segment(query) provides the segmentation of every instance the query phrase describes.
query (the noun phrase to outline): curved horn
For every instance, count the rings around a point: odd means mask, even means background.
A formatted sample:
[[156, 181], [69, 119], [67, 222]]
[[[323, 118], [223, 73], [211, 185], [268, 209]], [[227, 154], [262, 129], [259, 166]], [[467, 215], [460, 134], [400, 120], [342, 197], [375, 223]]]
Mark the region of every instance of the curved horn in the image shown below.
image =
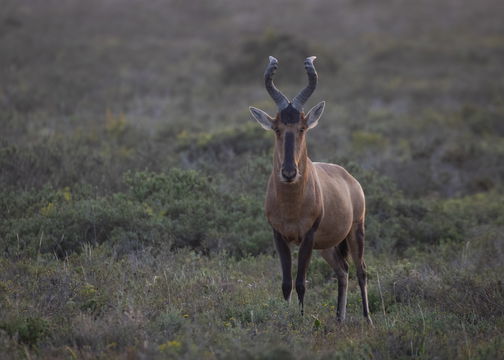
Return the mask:
[[312, 94], [316, 88], [317, 82], [318, 77], [313, 62], [316, 58], [316, 56], [312, 56], [305, 59], [304, 63], [305, 67], [308, 77], [308, 84], [292, 101], [293, 107], [299, 111], [302, 111], [303, 106]]
[[280, 111], [287, 107], [289, 104], [287, 97], [277, 89], [273, 83], [273, 79], [272, 78], [276, 71], [278, 67], [278, 60], [272, 56], [269, 56], [269, 64], [266, 69], [264, 76], [265, 82], [265, 86], [268, 92], [271, 97], [275, 102], [279, 110]]

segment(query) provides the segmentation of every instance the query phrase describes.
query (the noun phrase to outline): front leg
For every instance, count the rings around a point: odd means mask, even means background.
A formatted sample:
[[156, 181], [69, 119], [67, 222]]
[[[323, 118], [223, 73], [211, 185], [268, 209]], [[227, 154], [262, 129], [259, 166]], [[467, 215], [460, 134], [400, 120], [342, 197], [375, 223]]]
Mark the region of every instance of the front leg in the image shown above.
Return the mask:
[[285, 300], [290, 301], [290, 297], [292, 289], [291, 261], [291, 253], [290, 248], [288, 244], [280, 233], [273, 229], [274, 235], [275, 245], [280, 259], [282, 270], [283, 277], [282, 284], [282, 289]]
[[304, 315], [304, 303], [305, 285], [306, 275], [308, 267], [311, 257], [314, 245], [314, 235], [317, 228], [318, 220], [315, 225], [311, 228], [305, 236], [302, 242], [299, 250], [298, 259], [298, 268], [296, 280], [296, 289], [298, 296], [299, 303], [301, 308], [301, 314]]

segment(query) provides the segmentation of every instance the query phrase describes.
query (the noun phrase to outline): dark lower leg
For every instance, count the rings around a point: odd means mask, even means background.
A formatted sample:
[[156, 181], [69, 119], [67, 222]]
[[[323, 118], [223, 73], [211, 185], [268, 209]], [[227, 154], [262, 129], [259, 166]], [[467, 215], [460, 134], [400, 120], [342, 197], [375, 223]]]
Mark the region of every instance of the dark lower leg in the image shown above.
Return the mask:
[[314, 242], [314, 234], [315, 230], [313, 229], [308, 232], [300, 246], [298, 258], [298, 270], [296, 280], [296, 290], [301, 310], [301, 314], [304, 315], [304, 303], [305, 285], [306, 275], [311, 256], [313, 250]]
[[371, 321], [369, 313], [368, 297], [367, 290], [367, 279], [366, 270], [365, 272], [366, 267], [364, 261], [363, 261], [361, 265], [357, 267], [357, 274], [359, 285], [361, 292], [362, 303], [363, 309], [363, 313], [364, 317]]
[[285, 300], [290, 301], [290, 297], [292, 289], [291, 258], [291, 252], [289, 246], [282, 237], [280, 233], [274, 231], [274, 237], [276, 249], [280, 259], [282, 270], [283, 277], [282, 284], [282, 290]]
[[345, 320], [346, 315], [347, 293], [348, 275], [348, 271], [349, 267], [346, 258], [346, 253], [341, 252], [344, 247], [340, 246], [335, 247], [334, 251], [335, 265], [335, 271], [337, 276], [338, 282], [338, 295], [337, 316], [337, 320], [341, 322]]
[[338, 307], [336, 311], [336, 317], [340, 322], [345, 320], [346, 314], [347, 293], [348, 283], [348, 265], [344, 264], [347, 266], [345, 271], [342, 267], [336, 275], [338, 278]]
[[368, 299], [367, 286], [367, 282], [366, 265], [363, 258], [364, 252], [364, 242], [365, 236], [364, 223], [359, 223], [356, 228], [355, 235], [356, 243], [354, 248], [352, 254], [357, 270], [357, 276], [361, 293], [363, 312], [364, 317], [372, 324], [369, 311]]
[[348, 273], [348, 263], [346, 259], [346, 255], [340, 250], [342, 249], [339, 245], [334, 248], [320, 251], [323, 258], [324, 258], [334, 271], [337, 277], [338, 283], [338, 290], [337, 313], [337, 320], [341, 322], [345, 320], [346, 314], [347, 295]]
[[341, 322], [345, 320], [346, 316], [347, 293], [348, 273], [347, 274], [343, 274], [339, 275], [338, 273], [338, 294], [337, 315], [337, 320]]

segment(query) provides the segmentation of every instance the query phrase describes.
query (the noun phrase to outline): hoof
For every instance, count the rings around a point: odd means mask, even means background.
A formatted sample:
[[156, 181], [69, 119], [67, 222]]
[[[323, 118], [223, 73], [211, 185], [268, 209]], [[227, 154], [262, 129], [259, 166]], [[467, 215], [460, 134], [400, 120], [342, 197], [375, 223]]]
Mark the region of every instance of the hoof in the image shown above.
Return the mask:
[[367, 317], [366, 318], [367, 322], [370, 327], [374, 328], [374, 325], [372, 320], [369, 316]]
[[299, 304], [299, 305], [301, 316], [304, 316], [304, 303], [300, 301]]
[[283, 296], [286, 301], [290, 303], [291, 296], [292, 290], [292, 283], [287, 282], [282, 284], [282, 290]]
[[346, 311], [341, 312], [340, 314], [339, 310], [336, 314], [336, 318], [338, 323], [342, 323], [345, 322], [346, 316]]

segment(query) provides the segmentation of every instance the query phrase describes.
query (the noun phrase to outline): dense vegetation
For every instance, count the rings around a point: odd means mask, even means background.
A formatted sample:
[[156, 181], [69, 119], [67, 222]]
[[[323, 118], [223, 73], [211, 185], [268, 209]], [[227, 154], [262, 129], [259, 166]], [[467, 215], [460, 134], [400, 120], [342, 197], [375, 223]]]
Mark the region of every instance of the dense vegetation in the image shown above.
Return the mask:
[[[464, 358], [497, 359], [504, 353], [504, 243], [502, 233], [504, 229], [504, 9], [498, 0], [472, 1], [317, 1], [241, 2], [222, 0], [209, 2], [108, 0], [23, 2], [0, 0], [0, 248], [0, 352], [3, 358], [148, 358], [343, 359]], [[311, 159], [342, 164], [361, 182], [367, 196], [367, 258], [370, 281], [370, 303], [376, 327], [370, 329], [360, 317], [360, 301], [355, 276], [351, 276], [347, 323], [335, 323], [336, 283], [328, 266], [316, 254], [310, 267], [305, 316], [301, 318], [296, 303], [288, 305], [281, 298], [279, 267], [262, 209], [265, 187], [271, 168], [272, 135], [262, 130], [248, 115], [247, 105], [258, 106], [274, 114], [275, 108], [261, 84], [268, 54], [280, 59], [277, 84], [290, 97], [304, 86], [303, 58], [315, 54], [321, 82], [308, 105], [326, 99], [326, 110], [319, 126], [308, 134]]]

